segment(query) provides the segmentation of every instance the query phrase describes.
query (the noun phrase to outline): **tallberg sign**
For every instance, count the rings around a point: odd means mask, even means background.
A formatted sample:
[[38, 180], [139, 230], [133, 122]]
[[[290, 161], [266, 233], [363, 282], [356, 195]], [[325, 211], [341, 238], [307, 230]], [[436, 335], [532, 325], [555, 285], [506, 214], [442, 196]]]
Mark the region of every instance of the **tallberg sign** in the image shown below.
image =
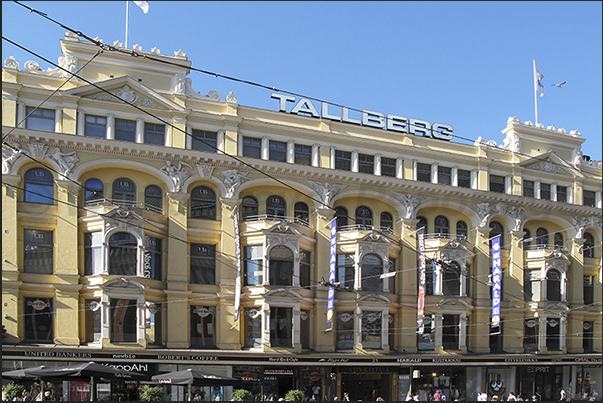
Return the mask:
[[[321, 113], [319, 114], [316, 108], [310, 99], [304, 98], [300, 98], [289, 113], [294, 114], [308, 114], [313, 117], [328, 119], [345, 123], [349, 123], [405, 133], [424, 136], [449, 141], [453, 139], [453, 129], [450, 125], [439, 123], [432, 124], [428, 121], [389, 114], [385, 115], [379, 112], [362, 110], [361, 119], [357, 119], [349, 117], [349, 108], [345, 107], [341, 107], [341, 116], [333, 115], [329, 114], [329, 104], [325, 102], [321, 102]], [[297, 102], [295, 97], [276, 93], [272, 93], [271, 98], [279, 99], [279, 112], [287, 112], [287, 102]]]

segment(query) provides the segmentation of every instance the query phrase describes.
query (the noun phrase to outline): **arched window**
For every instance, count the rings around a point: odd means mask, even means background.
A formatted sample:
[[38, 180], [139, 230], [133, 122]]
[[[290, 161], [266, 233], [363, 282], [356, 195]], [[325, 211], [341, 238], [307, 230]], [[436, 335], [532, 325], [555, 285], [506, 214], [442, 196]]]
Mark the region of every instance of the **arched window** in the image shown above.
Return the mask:
[[387, 230], [388, 231], [393, 232], [393, 215], [388, 212], [382, 212], [380, 216], [380, 225], [383, 230]]
[[132, 180], [125, 178], [119, 178], [113, 182], [112, 191], [112, 202], [116, 204], [128, 206], [134, 206], [136, 203], [136, 186]]
[[583, 245], [583, 256], [586, 258], [594, 258], [595, 256], [595, 247], [594, 249], [595, 243], [594, 236], [587, 232], [584, 235], [584, 237], [585, 241]]
[[355, 219], [356, 225], [362, 228], [371, 228], [373, 225], [373, 213], [368, 207], [364, 206], [359, 206], [356, 210]]
[[294, 217], [295, 221], [303, 224], [304, 225], [309, 225], [309, 209], [306, 203], [302, 202], [297, 202], [294, 206]]
[[95, 204], [103, 201], [104, 199], [103, 183], [99, 180], [94, 178], [86, 181], [85, 184], [85, 195], [84, 204], [87, 205]]
[[382, 281], [380, 277], [383, 273], [383, 261], [380, 256], [370, 253], [372, 254], [366, 254], [362, 259], [361, 276], [362, 274], [361, 283], [361, 289], [364, 291], [382, 292]]
[[343, 228], [348, 226], [348, 212], [346, 208], [344, 207], [336, 207], [335, 210], [336, 224], [338, 229]]
[[464, 239], [467, 240], [468, 238], [468, 228], [467, 224], [463, 221], [458, 221], [456, 225], [456, 237], [460, 239]]
[[560, 272], [554, 269], [552, 269], [547, 272], [546, 280], [547, 282], [546, 288], [547, 292], [547, 301], [561, 301], [561, 276]]
[[427, 220], [425, 217], [419, 216], [421, 217], [417, 217], [418, 221], [416, 225], [416, 228], [417, 230], [421, 228], [422, 227], [424, 228], [424, 232], [427, 233], [428, 231]]
[[267, 198], [266, 203], [266, 214], [269, 219], [284, 219], [286, 216], [286, 204], [285, 200], [281, 197], [276, 195], [272, 195]]
[[137, 248], [138, 244], [136, 239], [132, 234], [125, 232], [117, 232], [110, 237], [109, 242], [109, 262], [108, 267], [109, 275], [137, 275]]
[[461, 270], [459, 265], [455, 262], [451, 262], [450, 264], [443, 268], [443, 276], [442, 280], [443, 290], [443, 294], [447, 296], [460, 296], [460, 280]]
[[197, 186], [191, 192], [191, 218], [214, 220], [216, 219], [216, 196], [214, 191], [208, 187], [204, 186]]
[[163, 213], [162, 206], [162, 199], [163, 193], [160, 187], [154, 185], [150, 185], [145, 188], [145, 209], [153, 211], [159, 213]]
[[40, 168], [34, 168], [27, 171], [24, 178], [25, 186], [24, 201], [27, 202], [43, 204], [54, 204], [54, 182], [52, 174], [48, 170]]
[[538, 245], [538, 247], [542, 247], [546, 248], [548, 246], [549, 242], [549, 235], [548, 231], [544, 228], [541, 227], [537, 229], [536, 234], [536, 245]]
[[242, 200], [242, 218], [244, 221], [257, 219], [259, 212], [259, 206], [258, 202], [256, 198], [252, 196], [245, 196]]
[[435, 220], [434, 229], [436, 234], [444, 235], [448, 235], [449, 233], [449, 220], [444, 216], [440, 215], [435, 218]]
[[269, 281], [270, 285], [279, 285], [290, 286], [292, 285], [293, 271], [293, 260], [294, 256], [292, 251], [287, 246], [277, 245], [270, 250], [269, 261]]
[[492, 238], [498, 235], [500, 235], [500, 246], [504, 245], [504, 228], [502, 224], [496, 221], [492, 221], [489, 226], [491, 230], [489, 234], [489, 238]]
[[531, 243], [531, 233], [529, 230], [525, 229], [524, 228], [525, 233], [523, 239], [523, 247], [528, 249]]
[[563, 248], [564, 246], [564, 238], [562, 234], [558, 232], [554, 234], [554, 246], [557, 248]]

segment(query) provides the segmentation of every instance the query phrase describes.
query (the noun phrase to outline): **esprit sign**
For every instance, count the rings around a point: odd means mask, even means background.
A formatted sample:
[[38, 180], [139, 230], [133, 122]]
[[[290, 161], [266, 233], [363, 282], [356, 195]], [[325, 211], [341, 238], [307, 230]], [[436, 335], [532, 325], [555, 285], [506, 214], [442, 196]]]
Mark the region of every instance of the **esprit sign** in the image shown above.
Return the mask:
[[297, 102], [295, 97], [276, 93], [272, 93], [270, 98], [279, 99], [279, 111], [287, 113], [287, 102], [295, 103], [295, 106], [288, 113], [300, 115], [309, 115], [313, 117], [326, 119], [365, 126], [429, 137], [449, 141], [453, 139], [453, 129], [450, 125], [439, 123], [432, 124], [428, 121], [389, 114], [365, 110], [361, 111], [361, 119], [356, 119], [349, 116], [349, 108], [345, 107], [341, 107], [341, 116], [333, 115], [329, 112], [329, 104], [325, 102], [321, 103], [320, 114], [310, 99], [304, 98], [300, 98]]

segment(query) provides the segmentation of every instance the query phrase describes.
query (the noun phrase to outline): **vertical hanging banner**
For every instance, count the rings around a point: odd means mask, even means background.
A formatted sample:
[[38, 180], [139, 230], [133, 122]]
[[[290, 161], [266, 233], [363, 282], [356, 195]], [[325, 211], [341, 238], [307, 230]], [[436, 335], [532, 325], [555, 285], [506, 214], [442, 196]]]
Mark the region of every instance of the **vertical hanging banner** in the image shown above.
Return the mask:
[[419, 256], [419, 263], [418, 270], [419, 275], [418, 294], [417, 317], [417, 327], [419, 333], [423, 333], [424, 309], [426, 289], [426, 267], [425, 244], [425, 228], [421, 227], [417, 232], [417, 236]]
[[501, 289], [501, 276], [502, 278], [501, 263], [500, 234], [492, 239], [491, 247], [492, 261], [492, 308], [491, 327], [498, 327], [500, 324], [500, 315]]
[[240, 308], [241, 294], [241, 259], [240, 236], [239, 232], [238, 211], [238, 206], [234, 206], [232, 217], [233, 215], [235, 250], [235, 261], [236, 268], [235, 291], [234, 316], [234, 326], [238, 320]]
[[[330, 236], [330, 248], [329, 271], [329, 278], [328, 280], [330, 284], [334, 284], [336, 280], [336, 258], [337, 260], [336, 252], [337, 234], [336, 223], [336, 219], [333, 219], [331, 223]], [[327, 314], [327, 323], [331, 323], [333, 318], [334, 312], [334, 288], [331, 286], [329, 286], [328, 291]]]

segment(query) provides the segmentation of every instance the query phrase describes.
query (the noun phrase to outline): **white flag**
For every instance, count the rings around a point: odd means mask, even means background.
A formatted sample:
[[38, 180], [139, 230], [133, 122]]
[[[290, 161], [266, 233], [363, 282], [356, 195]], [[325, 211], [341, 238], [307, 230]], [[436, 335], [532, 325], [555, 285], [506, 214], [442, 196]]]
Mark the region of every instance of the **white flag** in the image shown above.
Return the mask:
[[149, 9], [149, 5], [147, 1], [135, 1], [133, 2], [143, 10], [144, 14], [148, 13]]
[[544, 77], [537, 69], [534, 62], [534, 70], [535, 88], [537, 92], [541, 92], [540, 93], [541, 98], [544, 94], [544, 88], [541, 82], [541, 81]]

